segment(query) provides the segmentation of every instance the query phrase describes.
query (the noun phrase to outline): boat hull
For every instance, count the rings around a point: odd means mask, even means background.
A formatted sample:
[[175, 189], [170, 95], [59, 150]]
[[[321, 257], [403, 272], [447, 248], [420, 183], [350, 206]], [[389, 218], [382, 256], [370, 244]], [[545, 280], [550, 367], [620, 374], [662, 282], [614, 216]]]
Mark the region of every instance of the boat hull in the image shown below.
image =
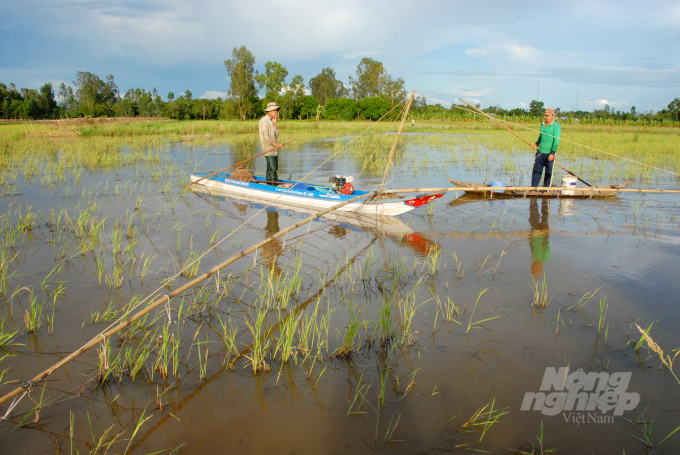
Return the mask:
[[[615, 198], [618, 193], [610, 191], [602, 192], [594, 191], [572, 194], [565, 194], [568, 190], [545, 192], [537, 192], [537, 194], [531, 194], [527, 191], [512, 191], [514, 190], [499, 191], [500, 187], [491, 187], [487, 185], [450, 179], [446, 179], [455, 186], [461, 188], [470, 187], [474, 188], [485, 187], [489, 187], [488, 191], [481, 189], [462, 190], [467, 194], [485, 196], [490, 199], [528, 198], [555, 198], [586, 199], [597, 198], [601, 199], [606, 198]], [[623, 189], [630, 185], [631, 181], [620, 184], [599, 186], [593, 188], [612, 189]]]

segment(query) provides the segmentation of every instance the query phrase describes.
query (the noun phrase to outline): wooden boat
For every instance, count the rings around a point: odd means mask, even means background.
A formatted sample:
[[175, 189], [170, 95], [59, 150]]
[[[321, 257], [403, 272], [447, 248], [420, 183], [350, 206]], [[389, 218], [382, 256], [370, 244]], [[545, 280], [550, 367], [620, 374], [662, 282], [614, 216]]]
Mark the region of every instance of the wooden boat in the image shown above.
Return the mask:
[[[570, 198], [575, 199], [602, 198], [615, 197], [617, 192], [608, 191], [604, 192], [593, 191], [583, 192], [575, 192], [575, 194], [562, 194], [570, 190], [566, 188], [562, 191], [539, 192], [538, 194], [532, 195], [527, 191], [507, 190], [503, 191], [487, 191], [477, 188], [481, 187], [492, 188], [491, 186], [478, 183], [447, 179], [450, 182], [457, 187], [464, 188], [474, 188], [476, 189], [464, 190], [467, 194], [487, 195], [491, 198], [521, 198], [525, 197], [536, 198]], [[623, 189], [629, 186], [633, 182], [625, 182], [620, 184], [597, 186], [591, 188], [612, 189]], [[494, 190], [503, 189], [498, 187], [493, 187]]]
[[[326, 186], [286, 180], [280, 180], [278, 185], [268, 185], [265, 178], [256, 176], [250, 181], [231, 180], [229, 175], [221, 173], [205, 179], [196, 184], [234, 195], [255, 197], [270, 202], [278, 202], [292, 206], [321, 209], [326, 209], [345, 201], [369, 192], [357, 190], [351, 195], [339, 194]], [[360, 201], [341, 207], [338, 211], [359, 213], [364, 215], [393, 216], [399, 215], [428, 204], [444, 194], [420, 194], [408, 199], [404, 196], [396, 195], [384, 196], [365, 201]], [[203, 179], [207, 174], [196, 173], [191, 175], [192, 182]]]

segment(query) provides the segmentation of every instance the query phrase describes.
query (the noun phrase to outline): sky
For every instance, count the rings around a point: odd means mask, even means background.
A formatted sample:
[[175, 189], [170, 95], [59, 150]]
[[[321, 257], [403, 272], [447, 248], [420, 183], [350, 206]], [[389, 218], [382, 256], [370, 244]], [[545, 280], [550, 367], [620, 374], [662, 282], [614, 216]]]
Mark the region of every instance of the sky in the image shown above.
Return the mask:
[[379, 60], [393, 77], [404, 77], [407, 89], [447, 107], [459, 98], [486, 106], [499, 105], [504, 108], [526, 107], [534, 98], [544, 102], [547, 107], [593, 111], [607, 104], [616, 110], [659, 111], [680, 94], [680, 1], [572, 0], [568, 2], [421, 0], [335, 0], [246, 1], [218, 0], [55, 0], [3, 1], [0, 25], [0, 82], [36, 89], [46, 82], [72, 84], [78, 71], [89, 71], [103, 78], [111, 73], [122, 92], [130, 88], [158, 89], [164, 100], [171, 91], [177, 95], [190, 89], [194, 97], [212, 98], [225, 95], [230, 83], [223, 61], [230, 59], [233, 48], [245, 45], [256, 57], [256, 69], [263, 72], [266, 61], [277, 61], [289, 70], [289, 79], [298, 73], [307, 81], [326, 67], [332, 67], [345, 85], [363, 56]]

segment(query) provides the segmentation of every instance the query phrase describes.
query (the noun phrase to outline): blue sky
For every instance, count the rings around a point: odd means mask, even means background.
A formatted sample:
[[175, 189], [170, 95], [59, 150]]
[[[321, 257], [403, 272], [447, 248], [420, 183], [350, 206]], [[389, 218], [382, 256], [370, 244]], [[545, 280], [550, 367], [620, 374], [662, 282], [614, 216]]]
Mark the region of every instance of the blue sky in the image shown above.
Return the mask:
[[229, 82], [223, 63], [234, 47], [245, 45], [256, 56], [256, 68], [261, 71], [268, 60], [280, 62], [289, 70], [289, 78], [300, 73], [306, 82], [330, 65], [345, 84], [363, 56], [381, 60], [392, 76], [405, 78], [407, 88], [445, 105], [461, 97], [485, 106], [524, 107], [537, 96], [549, 106], [570, 110], [577, 108], [590, 111], [605, 104], [626, 111], [634, 104], [638, 111], [659, 110], [680, 94], [680, 1], [596, 1], [544, 2], [522, 1], [349, 1], [302, 0], [296, 1], [164, 0], [37, 0], [4, 2], [0, 25], [0, 82], [36, 89], [48, 80], [56, 85], [75, 80], [76, 71], [89, 71], [103, 77], [112, 73], [121, 91], [133, 88], [158, 89], [164, 99], [169, 91], [180, 93], [188, 89], [197, 97], [214, 97], [227, 91]]

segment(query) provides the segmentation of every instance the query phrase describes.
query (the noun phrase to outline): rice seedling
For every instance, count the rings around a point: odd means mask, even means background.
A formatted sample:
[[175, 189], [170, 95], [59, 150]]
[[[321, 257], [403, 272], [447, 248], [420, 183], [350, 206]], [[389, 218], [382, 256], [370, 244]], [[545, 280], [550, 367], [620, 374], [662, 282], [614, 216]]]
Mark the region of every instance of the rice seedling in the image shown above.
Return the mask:
[[452, 256], [453, 256], [457, 266], [456, 273], [456, 277], [461, 278], [462, 278], [464, 274], [463, 270], [461, 270], [462, 264], [460, 260], [458, 258], [455, 252], [456, 251], [452, 252]]
[[642, 430], [642, 437], [631, 435], [632, 436], [646, 445], [646, 447], [654, 447], [652, 440], [652, 432], [654, 423], [654, 419], [650, 422], [646, 421], [644, 415], [647, 409], [646, 407], [638, 418], [633, 422], [629, 419], [625, 419], [632, 423], [634, 423]]
[[532, 305], [539, 308], [543, 308], [547, 306], [554, 296], [548, 299], [548, 286], [547, 281], [544, 273], [542, 279], [543, 280], [533, 280], [529, 283], [532, 290], [532, 294], [533, 300]]
[[43, 301], [38, 299], [38, 295], [33, 292], [33, 289], [23, 288], [28, 291], [29, 309], [25, 310], [24, 319], [25, 326], [27, 331], [37, 334], [37, 331], [42, 327]]
[[266, 332], [264, 325], [267, 311], [262, 309], [256, 309], [256, 315], [254, 320], [246, 319], [246, 325], [251, 334], [252, 339], [252, 343], [249, 349], [250, 353], [243, 356], [249, 360], [252, 367], [253, 374], [269, 371], [271, 368], [266, 362], [267, 353], [271, 344], [271, 339], [264, 336]]
[[390, 361], [388, 356], [386, 363], [382, 367], [379, 373], [380, 383], [380, 387], [378, 397], [380, 404], [383, 405], [385, 404], [386, 389], [388, 380], [391, 372], [391, 366]]
[[604, 298], [600, 299], [599, 306], [598, 332], [599, 334], [604, 328], [604, 326], [606, 315], [608, 308], [608, 304], [606, 301], [606, 297], [602, 297]]
[[362, 380], [365, 372], [362, 372], [357, 383], [357, 386], [355, 390], [353, 399], [349, 406], [348, 410], [347, 415], [356, 415], [365, 414], [366, 412], [361, 410], [362, 406], [366, 399], [366, 395], [371, 386], [371, 382], [364, 384]]
[[567, 308], [566, 312], [576, 307], [576, 311], [580, 311], [588, 302], [601, 288], [600, 286], [599, 288], [594, 291], [590, 292], [588, 292], [581, 297], [577, 303], [568, 308]]
[[484, 293], [490, 289], [490, 286], [484, 289], [480, 289], [479, 293], [472, 311], [465, 333], [466, 335], [470, 330], [472, 328], [477, 328], [473, 326], [501, 317], [500, 315], [492, 317], [482, 320], [474, 322], [473, 321], [474, 314], [479, 301], [481, 297]]
[[446, 322], [450, 322], [452, 321], [460, 324], [455, 318], [454, 316], [460, 315], [459, 306], [460, 305], [456, 305], [447, 295], [446, 300], [447, 300], [443, 305], [443, 309], [441, 310], [443, 314], [443, 320]]
[[388, 443], [393, 442], [402, 442], [404, 441], [393, 440], [394, 433], [400, 421], [401, 415], [400, 413], [397, 419], [395, 423], [394, 421], [394, 426], [392, 426], [392, 421], [393, 423], [394, 416], [390, 419], [390, 423], [389, 423], [385, 434], [384, 441]]
[[[227, 368], [232, 368], [234, 363], [238, 357], [239, 353], [235, 341], [238, 334], [238, 329], [232, 322], [230, 317], [227, 322], [224, 322], [218, 314], [218, 318], [220, 325], [220, 332], [218, 332], [224, 344], [226, 350], [224, 363]], [[288, 347], [287, 354], [292, 355], [292, 340]], [[285, 357], [282, 351], [281, 360], [285, 362], [289, 359]], [[231, 360], [232, 356], [235, 357], [233, 361]]]
[[11, 279], [16, 276], [19, 276], [16, 271], [8, 274], [10, 266], [15, 260], [18, 256], [20, 252], [16, 252], [13, 256], [6, 248], [0, 245], [0, 295], [5, 296], [9, 289], [9, 284]]
[[469, 427], [471, 428], [476, 427], [481, 427], [481, 435], [478, 442], [481, 442], [486, 434], [493, 425], [496, 424], [501, 417], [509, 413], [508, 408], [494, 409], [495, 403], [495, 397], [490, 404], [488, 403], [476, 411], [468, 421], [462, 425], [462, 429], [465, 430]]
[[[644, 335], [641, 335], [639, 340], [636, 344], [634, 349], [636, 353], [642, 345], [645, 340], [645, 339]], [[649, 333], [655, 322], [651, 322], [653, 323], [648, 324], [644, 331], [648, 336], [650, 334]]]
[[[0, 348], [4, 348], [8, 346], [15, 345], [12, 342], [19, 333], [18, 329], [13, 330], [7, 327], [4, 321], [0, 318]], [[6, 357], [4, 355], [3, 359]], [[1, 381], [1, 375], [0, 378]]]
[[382, 295], [383, 296], [379, 310], [378, 320], [377, 322], [373, 334], [379, 333], [379, 339], [381, 344], [384, 344], [390, 340], [393, 336], [393, 330], [394, 324], [393, 315], [393, 311], [397, 297], [397, 293], [396, 289]]

